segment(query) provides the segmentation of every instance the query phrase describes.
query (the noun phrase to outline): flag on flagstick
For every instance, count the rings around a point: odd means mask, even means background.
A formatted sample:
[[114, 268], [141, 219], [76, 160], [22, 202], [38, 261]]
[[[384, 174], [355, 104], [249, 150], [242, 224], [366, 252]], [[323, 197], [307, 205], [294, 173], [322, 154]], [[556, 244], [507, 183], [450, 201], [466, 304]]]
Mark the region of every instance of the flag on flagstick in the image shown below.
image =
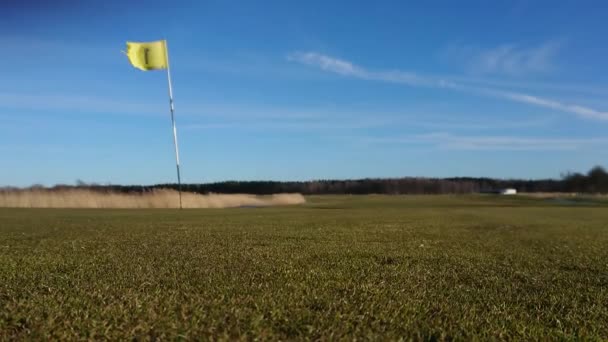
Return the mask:
[[159, 40], [161, 41], [149, 42], [127, 42], [127, 49], [126, 53], [132, 65], [137, 68], [144, 71], [165, 69], [168, 67], [167, 54], [167, 45], [165, 40]]
[[174, 109], [172, 87], [170, 72], [168, 49], [166, 40], [162, 40], [151, 42], [127, 42], [127, 49], [125, 53], [131, 63], [134, 67], [144, 71], [166, 69], [167, 73], [169, 100], [171, 118], [172, 122], [173, 134], [176, 162], [178, 184], [179, 200], [179, 206], [182, 210], [181, 181], [179, 155], [177, 139], [177, 133], [174, 116]]

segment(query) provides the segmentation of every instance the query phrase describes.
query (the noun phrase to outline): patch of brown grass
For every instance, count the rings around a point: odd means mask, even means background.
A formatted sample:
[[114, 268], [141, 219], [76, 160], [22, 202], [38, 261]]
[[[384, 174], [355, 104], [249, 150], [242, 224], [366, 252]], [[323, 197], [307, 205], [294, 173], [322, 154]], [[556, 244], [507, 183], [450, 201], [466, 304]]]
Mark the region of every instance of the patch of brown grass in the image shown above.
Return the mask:
[[[20, 190], [0, 191], [0, 207], [25, 208], [179, 208], [179, 194], [176, 190], [162, 189], [144, 193], [130, 194], [111, 192], [102, 192], [82, 189], [49, 190], [39, 189], [30, 189], [26, 190]], [[243, 194], [214, 194], [204, 195], [182, 191], [182, 204], [184, 208], [228, 208], [250, 206], [262, 207], [267, 206], [295, 205], [305, 203], [304, 197], [300, 194], [278, 194], [266, 196], [259, 196]]]
[[577, 193], [555, 192], [537, 192], [529, 193], [521, 192], [517, 195], [522, 195], [530, 197], [546, 199], [544, 198], [575, 198], [579, 197], [590, 198], [604, 198], [608, 197], [608, 195], [604, 194], [587, 194]]

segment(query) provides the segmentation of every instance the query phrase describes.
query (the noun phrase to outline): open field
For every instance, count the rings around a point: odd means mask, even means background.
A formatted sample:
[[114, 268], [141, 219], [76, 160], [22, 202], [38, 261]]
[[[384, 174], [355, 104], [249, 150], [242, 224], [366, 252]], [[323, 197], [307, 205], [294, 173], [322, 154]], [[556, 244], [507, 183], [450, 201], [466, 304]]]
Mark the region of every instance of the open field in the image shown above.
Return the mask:
[[242, 339], [337, 339], [344, 337], [395, 339], [401, 337], [417, 339], [608, 339], [608, 202], [588, 200], [575, 203], [525, 197], [461, 196], [310, 196], [304, 205], [292, 207], [186, 210], [0, 209], [0, 338], [57, 339], [197, 338]]

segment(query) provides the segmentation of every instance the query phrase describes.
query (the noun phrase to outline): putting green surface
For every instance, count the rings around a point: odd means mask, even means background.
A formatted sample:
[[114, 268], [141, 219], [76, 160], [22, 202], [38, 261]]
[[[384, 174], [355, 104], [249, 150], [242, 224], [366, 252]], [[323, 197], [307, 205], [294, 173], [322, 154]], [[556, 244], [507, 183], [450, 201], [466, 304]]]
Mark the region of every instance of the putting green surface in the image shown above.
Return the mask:
[[119, 340], [136, 338], [263, 339], [410, 339], [608, 339], [608, 207], [605, 202], [589, 200], [573, 206], [568, 202], [521, 197], [471, 196], [309, 196], [307, 204], [294, 207], [180, 210], [0, 209], [0, 339], [103, 339]]

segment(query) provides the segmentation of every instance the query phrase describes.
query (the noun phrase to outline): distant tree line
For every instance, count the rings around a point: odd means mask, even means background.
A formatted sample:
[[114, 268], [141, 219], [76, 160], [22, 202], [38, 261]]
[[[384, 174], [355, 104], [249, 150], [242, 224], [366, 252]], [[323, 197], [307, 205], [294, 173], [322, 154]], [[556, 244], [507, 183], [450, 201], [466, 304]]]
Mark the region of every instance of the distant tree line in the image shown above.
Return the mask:
[[[212, 193], [244, 193], [261, 195], [279, 193], [300, 193], [308, 195], [317, 194], [463, 194], [493, 191], [506, 188], [513, 188], [520, 192], [559, 192], [582, 193], [608, 193], [608, 172], [599, 165], [590, 170], [587, 174], [573, 173], [564, 174], [561, 179], [526, 180], [516, 179], [505, 180], [501, 179], [466, 177], [450, 178], [430, 178], [412, 177], [379, 179], [371, 178], [355, 180], [323, 180], [280, 182], [276, 181], [230, 181], [202, 184], [183, 184], [181, 190], [203, 194]], [[177, 184], [161, 184], [144, 186], [132, 185], [104, 185], [88, 184], [78, 181], [76, 186], [58, 185], [51, 189], [76, 188], [84, 188], [100, 191], [133, 192], [145, 192], [163, 188], [178, 189]]]
[[604, 168], [597, 166], [590, 170], [587, 174], [575, 173], [569, 173], [563, 176], [564, 191], [571, 192], [594, 193], [608, 193], [608, 173]]

